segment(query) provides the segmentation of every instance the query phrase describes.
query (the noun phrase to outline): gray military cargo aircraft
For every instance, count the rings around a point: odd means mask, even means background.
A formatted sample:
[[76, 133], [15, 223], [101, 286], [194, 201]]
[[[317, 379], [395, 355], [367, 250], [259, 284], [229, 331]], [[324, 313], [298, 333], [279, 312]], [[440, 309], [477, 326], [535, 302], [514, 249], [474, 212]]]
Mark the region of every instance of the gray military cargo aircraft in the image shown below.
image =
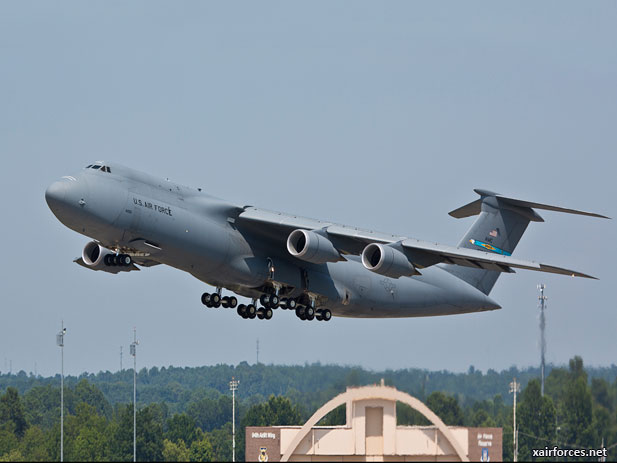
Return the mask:
[[[242, 318], [270, 319], [275, 308], [293, 310], [300, 320], [330, 320], [332, 316], [378, 318], [448, 315], [500, 309], [489, 295], [501, 273], [513, 273], [516, 268], [589, 278], [593, 277], [571, 270], [513, 258], [512, 253], [530, 222], [543, 222], [536, 209], [607, 218], [597, 214], [513, 199], [486, 190], [474, 190], [480, 198], [449, 213], [452, 217], [461, 218], [478, 215], [477, 219], [456, 247], [371, 231], [227, 202], [202, 192], [201, 188], [190, 188], [113, 163], [95, 162], [72, 176], [66, 176], [50, 185], [45, 194], [50, 209], [65, 226], [94, 240], [86, 244], [80, 257], [75, 262], [89, 269], [114, 273], [137, 271], [141, 267], [165, 264], [187, 272], [217, 289], [215, 293], [203, 293], [201, 300], [208, 307], [236, 308]], [[239, 305], [236, 296], [222, 296], [223, 288], [251, 299], [252, 303]]]

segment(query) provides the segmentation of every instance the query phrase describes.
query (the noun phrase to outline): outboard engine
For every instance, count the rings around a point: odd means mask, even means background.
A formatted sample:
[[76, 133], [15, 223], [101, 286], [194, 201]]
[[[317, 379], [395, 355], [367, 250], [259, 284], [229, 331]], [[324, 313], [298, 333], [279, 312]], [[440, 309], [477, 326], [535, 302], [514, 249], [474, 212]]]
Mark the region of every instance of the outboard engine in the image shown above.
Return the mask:
[[379, 274], [393, 278], [398, 278], [402, 276], [409, 276], [419, 274], [413, 265], [408, 259], [406, 255], [402, 252], [390, 245], [371, 243], [365, 247], [362, 253], [362, 262], [365, 268]]

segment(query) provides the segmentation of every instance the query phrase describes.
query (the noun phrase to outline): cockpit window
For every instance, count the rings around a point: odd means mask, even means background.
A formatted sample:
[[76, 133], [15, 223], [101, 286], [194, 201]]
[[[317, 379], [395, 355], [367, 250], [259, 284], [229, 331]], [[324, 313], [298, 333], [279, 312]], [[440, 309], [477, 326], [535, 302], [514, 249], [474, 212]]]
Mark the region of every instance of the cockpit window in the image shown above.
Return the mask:
[[87, 168], [85, 169], [90, 168], [92, 167], [92, 165], [89, 165], [85, 167]]
[[109, 167], [110, 166], [105, 166], [105, 169], [107, 173], [111, 173], [111, 171]]
[[93, 169], [99, 169], [103, 166], [97, 165], [92, 166]]

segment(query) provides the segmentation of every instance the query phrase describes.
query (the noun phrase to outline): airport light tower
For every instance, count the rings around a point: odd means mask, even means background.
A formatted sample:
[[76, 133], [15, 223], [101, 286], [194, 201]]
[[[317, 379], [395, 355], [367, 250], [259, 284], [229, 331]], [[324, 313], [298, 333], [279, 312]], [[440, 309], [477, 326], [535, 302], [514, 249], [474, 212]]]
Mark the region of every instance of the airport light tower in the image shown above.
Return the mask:
[[516, 410], [517, 392], [520, 392], [520, 383], [517, 382], [516, 378], [513, 378], [513, 380], [510, 384], [510, 388], [509, 392], [513, 394], [513, 461], [517, 463], [518, 443], [518, 434], [516, 424]]
[[134, 408], [133, 419], [133, 451], [134, 449], [133, 461], [136, 462], [136, 348], [139, 343], [136, 338], [136, 328], [134, 328], [134, 341], [130, 345], [130, 353], [134, 358], [134, 362], [133, 401]]
[[239, 384], [239, 380], [235, 380], [234, 376], [229, 384], [230, 388], [232, 392], [232, 462], [235, 462], [235, 392], [237, 389]]
[[63, 356], [64, 340], [64, 336], [66, 332], [66, 329], [63, 325], [63, 320], [61, 326], [61, 331], [57, 334], [56, 339], [57, 346], [61, 347], [61, 440], [60, 457], [60, 461], [63, 462], [63, 427], [64, 407], [63, 392], [64, 388], [63, 383]]
[[538, 298], [540, 302], [540, 338], [541, 360], [541, 396], [544, 397], [545, 375], [545, 354], [546, 350], [545, 329], [545, 322], [546, 324], [545, 315], [546, 301], [548, 298], [544, 295], [544, 291], [546, 286], [544, 284], [540, 284], [536, 287], [540, 290], [540, 294]]

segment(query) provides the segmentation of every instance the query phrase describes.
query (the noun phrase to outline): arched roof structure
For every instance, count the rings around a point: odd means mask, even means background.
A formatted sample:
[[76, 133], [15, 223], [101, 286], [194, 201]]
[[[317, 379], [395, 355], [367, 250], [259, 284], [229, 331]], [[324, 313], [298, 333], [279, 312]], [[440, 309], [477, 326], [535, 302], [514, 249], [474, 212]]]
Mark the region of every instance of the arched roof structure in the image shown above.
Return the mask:
[[469, 461], [463, 449], [450, 430], [437, 415], [430, 410], [426, 405], [416, 398], [406, 393], [391, 387], [383, 386], [366, 386], [368, 387], [351, 388], [335, 397], [325, 404], [312, 415], [295, 436], [289, 445], [284, 451], [281, 461], [286, 462], [288, 461], [300, 443], [308, 434], [315, 425], [325, 416], [339, 406], [351, 402], [373, 399], [395, 401], [405, 403], [420, 413], [434, 425], [435, 425], [455, 451], [461, 461], [465, 462]]

